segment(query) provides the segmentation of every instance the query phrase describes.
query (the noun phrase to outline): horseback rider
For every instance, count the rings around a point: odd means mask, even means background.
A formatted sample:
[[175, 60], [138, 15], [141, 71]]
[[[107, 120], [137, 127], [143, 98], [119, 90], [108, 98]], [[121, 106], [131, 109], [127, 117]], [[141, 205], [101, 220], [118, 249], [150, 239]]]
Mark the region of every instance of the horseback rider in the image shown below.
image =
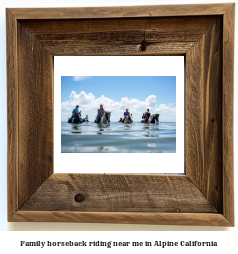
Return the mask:
[[148, 120], [151, 114], [150, 113], [148, 108], [147, 111], [145, 113], [144, 123], [146, 123]]
[[85, 120], [85, 122], [89, 122], [88, 119], [88, 115], [86, 115]]
[[99, 107], [96, 119], [96, 123], [99, 123], [100, 119], [101, 119], [105, 112], [105, 111], [102, 104], [100, 104], [100, 109]]
[[128, 117], [126, 116], [130, 114], [130, 111], [129, 113], [127, 108], [126, 111], [124, 113], [124, 117]]
[[72, 117], [79, 118], [80, 112], [78, 111], [79, 107], [79, 105], [76, 105], [74, 110], [72, 112]]
[[129, 121], [132, 122], [131, 116], [130, 115], [130, 111], [129, 113], [127, 108], [126, 111], [124, 113], [124, 118], [122, 120], [123, 123], [124, 121], [128, 115], [129, 118]]

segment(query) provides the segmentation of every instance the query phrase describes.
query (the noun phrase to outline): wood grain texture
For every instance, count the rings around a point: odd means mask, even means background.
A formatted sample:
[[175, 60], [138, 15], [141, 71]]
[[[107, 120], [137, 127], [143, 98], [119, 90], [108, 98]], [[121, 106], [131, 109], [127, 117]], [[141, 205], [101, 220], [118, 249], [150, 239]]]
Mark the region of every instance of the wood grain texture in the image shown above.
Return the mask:
[[[190, 180], [185, 176], [142, 175], [116, 175], [94, 174], [53, 174], [25, 203], [20, 210], [37, 211], [80, 211], [99, 212], [103, 211], [110, 212], [126, 211], [149, 212], [181, 212], [183, 213], [194, 212], [217, 213], [216, 209], [210, 204], [204, 196]], [[76, 194], [82, 194], [86, 199], [82, 202], [76, 202], [74, 199]]]
[[19, 175], [18, 186], [19, 191], [18, 198], [18, 202], [19, 208], [32, 194], [53, 172], [53, 119], [52, 115], [53, 109], [53, 59], [46, 49], [42, 48], [41, 44], [33, 37], [18, 22], [18, 47], [19, 71], [18, 76], [19, 80], [18, 84], [19, 88], [19, 133], [18, 139], [19, 145], [19, 156], [18, 161], [19, 165], [18, 174]]
[[8, 127], [7, 131], [8, 147], [7, 153], [8, 157], [7, 159], [8, 171], [8, 221], [12, 216], [18, 209], [18, 146], [18, 81], [17, 72], [18, 68], [17, 47], [17, 21], [11, 13], [7, 9], [6, 14], [6, 21], [7, 43], [7, 123]]
[[79, 19], [77, 18], [86, 19], [106, 18], [129, 17], [154, 17], [161, 16], [159, 17], [186, 16], [211, 15], [221, 15], [225, 13], [229, 9], [232, 4], [228, 3], [222, 4], [202, 4], [180, 5], [164, 5], [138, 6], [116, 7], [101, 7], [93, 8], [95, 7], [73, 8], [11, 8], [9, 9], [16, 18], [20, 20], [21, 19]]
[[[22, 20], [21, 23], [51, 54], [56, 56], [71, 55], [159, 55], [180, 55], [185, 54], [202, 35], [215, 23], [218, 18], [217, 16], [210, 16], [205, 18], [201, 17], [191, 18], [192, 17], [170, 18], [144, 18], [126, 19], [78, 20], [37, 20], [31, 21]], [[141, 42], [146, 40], [146, 51], [141, 51]]]
[[172, 17], [166, 18], [162, 17], [156, 18], [157, 17], [143, 18], [126, 18], [96, 19], [85, 19], [49, 20], [39, 19], [41, 20], [22, 20], [18, 21], [34, 36], [38, 36], [37, 40], [46, 39], [54, 39], [54, 36], [60, 36], [58, 39], [66, 38], [71, 35], [72, 36], [79, 34], [102, 32], [121, 31], [138, 31], [151, 30], [158, 33], [165, 34], [171, 34], [192, 36], [204, 34], [216, 21], [220, 17], [216, 15], [214, 16], [182, 17]]
[[231, 225], [222, 214], [202, 213], [171, 213], [139, 212], [141, 213], [135, 212], [85, 212], [63, 211], [18, 211], [13, 217], [12, 221], [19, 222], [67, 222], [90, 223], [112, 223], [135, 224], [171, 225], [212, 226], [231, 226]]
[[140, 50], [141, 44], [137, 42], [132, 43], [128, 42], [129, 43], [120, 44], [117, 42], [113, 43], [103, 44], [98, 43], [89, 45], [87, 42], [83, 44], [78, 42], [70, 41], [71, 42], [65, 41], [64, 42], [58, 41], [53, 42], [43, 42], [42, 44], [52, 55], [59, 56], [110, 56], [123, 56], [131, 55], [129, 56], [158, 55], [184, 55], [192, 47], [194, 43], [190, 42], [172, 43], [155, 43], [151, 45], [146, 48], [146, 52]]
[[226, 218], [234, 225], [234, 169], [233, 154], [234, 150], [233, 145], [233, 123], [234, 93], [234, 34], [235, 12], [235, 3], [226, 13], [223, 17], [223, 75], [222, 114], [222, 127], [223, 133], [222, 132], [223, 158], [222, 156], [223, 167], [223, 213]]
[[185, 114], [186, 138], [185, 146], [186, 154], [186, 174], [204, 194], [214, 207], [220, 212], [222, 211], [222, 122], [222, 106], [221, 102], [222, 96], [222, 21], [220, 18], [201, 39], [186, 55], [186, 110]]

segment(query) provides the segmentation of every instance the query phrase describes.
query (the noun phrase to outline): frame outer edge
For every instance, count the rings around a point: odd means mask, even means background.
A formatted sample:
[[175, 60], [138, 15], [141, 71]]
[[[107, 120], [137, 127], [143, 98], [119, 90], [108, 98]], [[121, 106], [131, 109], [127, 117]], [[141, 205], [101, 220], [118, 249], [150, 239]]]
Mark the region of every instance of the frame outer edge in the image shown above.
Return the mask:
[[134, 17], [132, 18], [141, 17], [162, 17], [171, 16], [212, 15], [220, 15], [226, 13], [228, 9], [232, 6], [232, 3], [220, 3], [218, 4], [189, 4], [181, 5], [183, 4], [171, 5], [160, 5], [128, 6], [104, 7], [91, 7], [69, 8], [10, 8], [11, 12], [19, 19], [72, 19], [97, 18], [123, 18]]
[[115, 214], [114, 212], [89, 212], [55, 211], [19, 211], [13, 216], [12, 221], [21, 222], [66, 222], [89, 223], [111, 223], [134, 224], [163, 225], [171, 225], [204, 226], [231, 226], [230, 222], [221, 214], [205, 213], [202, 214], [198, 213], [152, 213], [140, 212], [142, 213], [134, 212], [119, 212]]
[[8, 126], [7, 133], [8, 144], [7, 147], [7, 159], [8, 171], [7, 175], [8, 187], [8, 221], [10, 221], [12, 217], [18, 209], [18, 64], [17, 41], [17, 20], [7, 8], [6, 10], [6, 28], [7, 40], [6, 44], [7, 50], [6, 49], [7, 55], [7, 112], [8, 110], [7, 119]]
[[[81, 213], [76, 214], [63, 212], [50, 212], [51, 214], [44, 212], [22, 212], [18, 211], [18, 203], [17, 199], [18, 195], [18, 109], [18, 60], [17, 37], [17, 19], [25, 18], [19, 16], [20, 10], [30, 11], [30, 9], [6, 9], [7, 50], [7, 94], [8, 102], [7, 106], [8, 114], [8, 161], [8, 221], [45, 221], [41, 219], [48, 221], [70, 221], [87, 222], [87, 215], [80, 217]], [[200, 214], [199, 225], [212, 225], [229, 226], [234, 225], [234, 202], [233, 157], [233, 93], [234, 71], [234, 24], [235, 4], [224, 4], [227, 10], [216, 14], [223, 14], [223, 67], [223, 115], [222, 119], [223, 135], [223, 214], [215, 215]], [[155, 222], [151, 217], [156, 216], [158, 225], [158, 220], [164, 224], [163, 217], [166, 214], [140, 214], [124, 214], [123, 216], [135, 217], [131, 222], [138, 223], [139, 218], [143, 218], [139, 223], [147, 223], [151, 224]], [[196, 222], [197, 214], [194, 214], [193, 220], [188, 223], [188, 214], [178, 214], [187, 221], [184, 225], [195, 225], [199, 222]], [[108, 222], [112, 221], [114, 216], [103, 215], [103, 218]], [[115, 220], [120, 223], [124, 223], [120, 214]], [[97, 213], [95, 221], [100, 222], [100, 213]], [[206, 9], [203, 14], [208, 13], [210, 9]], [[176, 221], [172, 220], [168, 222], [171, 224]], [[63, 17], [60, 19], [65, 19], [70, 17]], [[171, 214], [167, 214], [169, 220]], [[190, 15], [202, 15], [198, 12], [197, 14]], [[24, 217], [29, 215], [28, 220]], [[227, 73], [228, 69], [233, 70]], [[93, 13], [88, 13], [94, 17]], [[206, 215], [209, 218], [205, 219]], [[122, 14], [119, 13], [117, 17]], [[29, 19], [34, 18], [30, 16]], [[45, 16], [41, 19], [47, 18]], [[10, 120], [9, 115], [12, 116]], [[215, 219], [213, 222], [211, 218]], [[227, 62], [227, 68], [225, 65]]]
[[222, 137], [223, 145], [223, 209], [223, 214], [230, 222], [234, 227], [234, 163], [233, 132], [233, 128], [234, 120], [233, 122], [234, 92], [234, 35], [235, 13], [235, 4], [233, 4], [231, 8], [224, 14], [223, 19], [223, 83], [222, 112], [222, 117], [223, 139]]

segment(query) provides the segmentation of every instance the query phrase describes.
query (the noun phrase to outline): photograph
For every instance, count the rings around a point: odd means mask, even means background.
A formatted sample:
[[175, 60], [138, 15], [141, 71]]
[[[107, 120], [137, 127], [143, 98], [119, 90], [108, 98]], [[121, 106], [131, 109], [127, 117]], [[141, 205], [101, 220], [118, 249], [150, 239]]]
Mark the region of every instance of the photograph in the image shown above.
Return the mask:
[[176, 153], [176, 76], [61, 76], [61, 153]]

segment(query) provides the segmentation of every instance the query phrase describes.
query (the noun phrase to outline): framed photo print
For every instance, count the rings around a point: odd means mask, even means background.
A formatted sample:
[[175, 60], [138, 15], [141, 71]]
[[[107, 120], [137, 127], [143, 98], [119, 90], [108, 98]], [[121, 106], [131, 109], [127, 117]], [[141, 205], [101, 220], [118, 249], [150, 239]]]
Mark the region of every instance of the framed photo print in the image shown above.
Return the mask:
[[[137, 223], [144, 224], [234, 226], [233, 140], [234, 25], [235, 3], [224, 4], [178, 5], [82, 8], [6, 8], [8, 128], [8, 220], [12, 222], [64, 222]], [[179, 74], [171, 71], [176, 58], [181, 59], [183, 65], [178, 65]], [[58, 58], [64, 59], [62, 70], [58, 76], [56, 71]], [[75, 63], [67, 72], [68, 62]], [[69, 155], [64, 162], [59, 160], [65, 155]], [[173, 168], [167, 171], [167, 164]], [[58, 172], [59, 168], [63, 168], [64, 172]], [[72, 59], [79, 56], [78, 62]]]

